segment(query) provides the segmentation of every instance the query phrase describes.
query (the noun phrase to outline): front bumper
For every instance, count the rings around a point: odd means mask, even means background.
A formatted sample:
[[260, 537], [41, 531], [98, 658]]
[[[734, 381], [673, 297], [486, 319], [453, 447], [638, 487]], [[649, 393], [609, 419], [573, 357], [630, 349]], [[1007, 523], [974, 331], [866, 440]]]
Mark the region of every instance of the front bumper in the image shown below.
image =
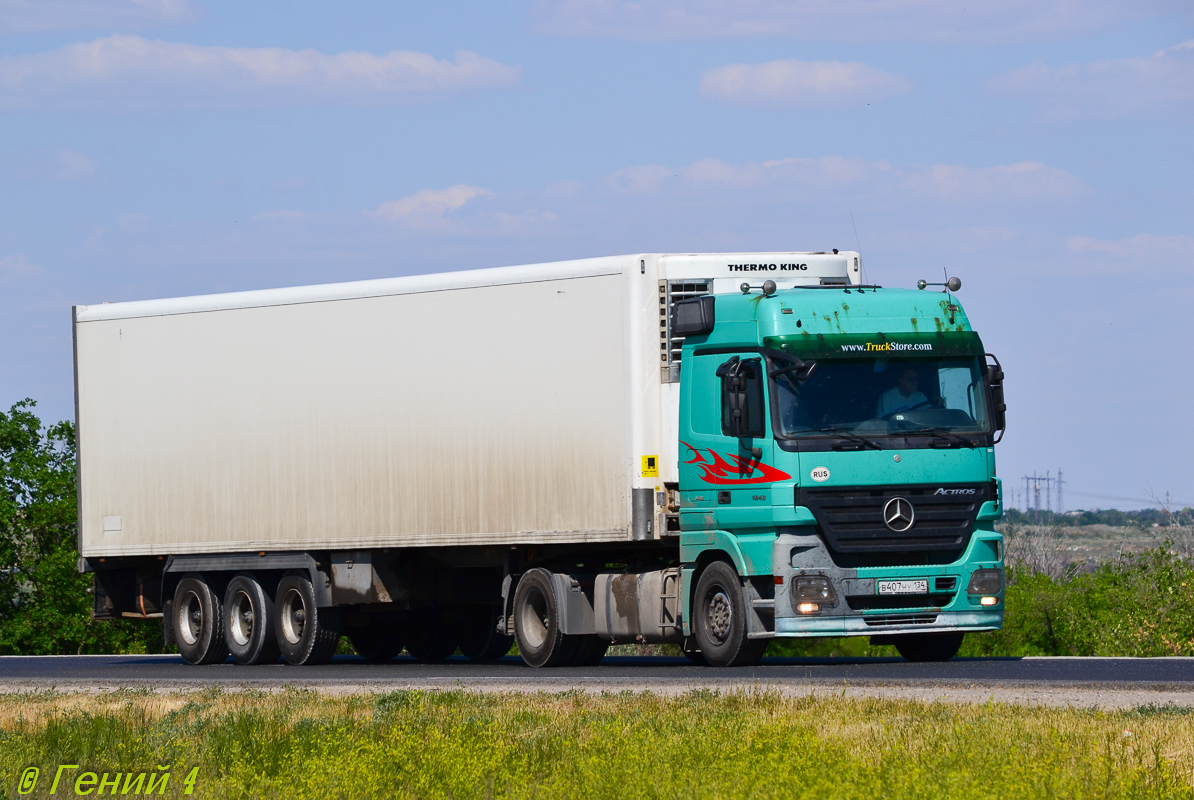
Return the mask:
[[906, 612], [860, 613], [856, 615], [826, 616], [777, 617], [775, 621], [775, 637], [786, 637], [878, 636], [894, 634], [959, 631], [981, 631], [999, 629], [1002, 625], [1003, 614], [1001, 609], [997, 611], [954, 612]]
[[[995, 606], [979, 606], [979, 597], [971, 597], [967, 591], [972, 572], [981, 569], [1001, 568], [1002, 538], [995, 530], [976, 530], [962, 556], [953, 563], [938, 565], [844, 568], [834, 564], [820, 537], [813, 532], [794, 533], [791, 527], [774, 541], [773, 569], [776, 580], [774, 603], [774, 636], [781, 637], [870, 636], [921, 632], [980, 631], [1001, 628], [1003, 619], [1003, 589], [999, 592]], [[801, 614], [796, 611], [789, 593], [797, 577], [820, 576], [830, 580], [836, 594], [836, 603], [811, 614]], [[892, 602], [897, 598], [884, 596], [885, 603], [876, 603], [875, 584], [880, 579], [927, 579], [934, 595], [907, 595], [907, 605]], [[945, 593], [936, 590], [942, 581], [953, 578], [953, 590]]]

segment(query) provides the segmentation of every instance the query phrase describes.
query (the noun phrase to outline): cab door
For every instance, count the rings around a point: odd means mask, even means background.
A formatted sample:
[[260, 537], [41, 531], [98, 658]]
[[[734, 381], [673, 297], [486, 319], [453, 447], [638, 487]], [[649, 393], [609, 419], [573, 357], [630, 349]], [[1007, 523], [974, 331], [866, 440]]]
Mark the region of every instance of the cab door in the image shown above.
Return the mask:
[[767, 397], [766, 363], [757, 353], [745, 352], [696, 355], [683, 377], [679, 453], [682, 530], [757, 528], [771, 524], [771, 484], [790, 479], [790, 475], [774, 467], [774, 446]]

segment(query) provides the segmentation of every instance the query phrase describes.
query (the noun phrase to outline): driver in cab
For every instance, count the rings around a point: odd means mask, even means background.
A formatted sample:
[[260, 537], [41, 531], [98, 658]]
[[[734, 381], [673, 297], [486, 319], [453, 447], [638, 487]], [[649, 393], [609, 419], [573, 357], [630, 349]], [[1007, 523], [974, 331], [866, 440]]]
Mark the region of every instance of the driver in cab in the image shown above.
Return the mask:
[[903, 367], [898, 374], [896, 385], [881, 394], [879, 400], [876, 415], [879, 419], [884, 419], [896, 413], [910, 410], [928, 405], [929, 401], [924, 394], [917, 389], [918, 383], [918, 374], [914, 367]]

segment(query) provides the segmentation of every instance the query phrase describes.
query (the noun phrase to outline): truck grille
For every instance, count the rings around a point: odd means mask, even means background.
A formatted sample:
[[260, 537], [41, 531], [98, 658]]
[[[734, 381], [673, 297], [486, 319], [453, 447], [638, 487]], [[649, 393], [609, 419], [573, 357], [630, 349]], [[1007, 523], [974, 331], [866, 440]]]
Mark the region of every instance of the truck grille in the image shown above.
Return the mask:
[[[985, 484], [966, 484], [895, 485], [862, 487], [801, 487], [796, 489], [796, 504], [808, 507], [817, 519], [820, 531], [835, 563], [843, 567], [892, 566], [951, 563], [960, 556], [968, 544], [975, 520], [982, 503], [992, 497], [991, 485]], [[906, 498], [914, 510], [914, 523], [907, 531], [895, 532], [884, 524], [883, 511], [888, 501], [896, 497]]]
[[905, 625], [928, 624], [935, 623], [938, 614], [906, 614], [904, 615], [893, 615], [871, 616], [864, 617], [865, 624], [870, 627], [901, 626]]
[[879, 610], [941, 608], [949, 604], [954, 598], [954, 594], [929, 594], [927, 595], [900, 595], [892, 596], [864, 595], [846, 596], [846, 604], [852, 610]]

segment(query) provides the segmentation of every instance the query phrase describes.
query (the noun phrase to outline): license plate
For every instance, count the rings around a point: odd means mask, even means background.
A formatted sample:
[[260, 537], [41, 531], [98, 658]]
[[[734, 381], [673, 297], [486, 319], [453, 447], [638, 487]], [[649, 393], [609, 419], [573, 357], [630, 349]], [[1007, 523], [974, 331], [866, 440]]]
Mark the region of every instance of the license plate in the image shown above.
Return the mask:
[[880, 595], [923, 594], [928, 594], [928, 579], [908, 579], [906, 580], [881, 580], [876, 582], [876, 593]]

